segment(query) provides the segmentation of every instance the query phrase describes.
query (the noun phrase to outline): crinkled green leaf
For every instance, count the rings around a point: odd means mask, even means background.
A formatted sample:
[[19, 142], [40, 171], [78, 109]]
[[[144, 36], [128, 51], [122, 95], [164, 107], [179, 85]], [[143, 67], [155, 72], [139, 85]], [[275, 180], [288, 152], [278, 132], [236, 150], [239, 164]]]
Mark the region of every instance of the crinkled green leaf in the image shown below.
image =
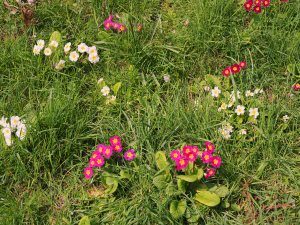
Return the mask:
[[153, 182], [153, 183], [157, 188], [161, 189], [166, 188], [171, 179], [170, 180], [170, 175], [169, 175], [163, 174], [165, 175], [161, 175], [154, 177]]
[[201, 191], [197, 191], [197, 193], [194, 198], [197, 201], [205, 205], [212, 207], [217, 206], [220, 202], [220, 197], [216, 194], [212, 192], [203, 190], [199, 190]]
[[183, 216], [186, 210], [187, 205], [186, 200], [182, 199], [184, 200], [176, 201], [178, 200], [173, 200], [170, 205], [170, 212], [173, 218], [177, 219], [182, 216]]
[[119, 82], [115, 84], [112, 88], [113, 91], [116, 96], [121, 86], [122, 82]]
[[168, 161], [167, 161], [165, 153], [161, 151], [157, 151], [159, 152], [156, 152], [155, 156], [155, 160], [158, 168], [161, 170], [166, 169], [169, 165]]
[[203, 173], [204, 173], [202, 169], [196, 169], [196, 172], [194, 174], [188, 175], [180, 175], [176, 177], [180, 179], [181, 179], [188, 182], [194, 182], [201, 179], [203, 177]]
[[225, 186], [220, 186], [218, 187], [217, 188], [217, 189], [213, 191], [213, 192], [219, 196], [220, 197], [226, 197], [229, 193], [229, 189]]

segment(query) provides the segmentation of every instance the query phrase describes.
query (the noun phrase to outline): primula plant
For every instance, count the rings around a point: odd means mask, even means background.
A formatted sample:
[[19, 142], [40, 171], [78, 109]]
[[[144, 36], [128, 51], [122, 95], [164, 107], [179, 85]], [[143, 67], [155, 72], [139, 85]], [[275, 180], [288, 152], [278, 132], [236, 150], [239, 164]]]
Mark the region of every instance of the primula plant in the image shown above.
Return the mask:
[[212, 207], [219, 205], [221, 201], [229, 192], [227, 187], [219, 185], [213, 185], [210, 179], [214, 177], [222, 164], [222, 160], [217, 151], [213, 143], [208, 141], [204, 143], [204, 150], [199, 150], [198, 146], [186, 145], [181, 149], [177, 149], [170, 152], [170, 160], [168, 160], [166, 154], [162, 151], [158, 151], [155, 156], [156, 163], [159, 170], [156, 174], [153, 180], [154, 185], [168, 196], [170, 200], [170, 213], [175, 219], [185, 215], [186, 219], [190, 222], [195, 222], [200, 218], [200, 214], [187, 210], [188, 206], [195, 209], [199, 206], [199, 208], [207, 206]]
[[106, 104], [115, 104], [116, 100], [117, 97], [116, 97], [119, 90], [122, 84], [123, 83], [119, 82], [115, 83], [112, 87], [109, 87], [106, 83], [103, 78], [100, 78], [97, 83], [100, 88], [101, 95], [102, 95], [106, 98], [105, 103]]
[[131, 172], [130, 168], [127, 168], [126, 165], [130, 164], [129, 162], [134, 160], [137, 156], [135, 150], [131, 149], [124, 151], [124, 150], [120, 136], [114, 136], [109, 139], [109, 145], [101, 144], [97, 145], [96, 149], [92, 153], [87, 167], [83, 171], [84, 175], [87, 180], [91, 179], [95, 174], [95, 172], [101, 172], [101, 180], [105, 187], [106, 186], [105, 194], [109, 195], [114, 193], [117, 189], [120, 182], [124, 179], [129, 179], [131, 176]]

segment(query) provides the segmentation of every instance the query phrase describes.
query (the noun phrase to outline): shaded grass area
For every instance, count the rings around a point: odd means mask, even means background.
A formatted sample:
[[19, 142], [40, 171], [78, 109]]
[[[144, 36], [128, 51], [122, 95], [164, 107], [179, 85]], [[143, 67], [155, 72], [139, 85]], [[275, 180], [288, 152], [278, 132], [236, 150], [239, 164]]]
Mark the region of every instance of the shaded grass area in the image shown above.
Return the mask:
[[[35, 22], [26, 30], [19, 14], [10, 15], [5, 8], [0, 8], [0, 25], [1, 29], [0, 74], [1, 97], [0, 112], [5, 116], [22, 115], [30, 126], [28, 136], [25, 141], [0, 151], [0, 224], [76, 224], [83, 215], [90, 215], [94, 224], [184, 224], [184, 219], [174, 220], [168, 211], [169, 198], [155, 188], [151, 182], [156, 171], [153, 156], [156, 151], [163, 150], [167, 152], [186, 143], [200, 144], [205, 140], [212, 140], [222, 151], [224, 165], [214, 182], [229, 185], [230, 191], [228, 201], [240, 205], [243, 210], [239, 212], [217, 208], [210, 210], [204, 207], [200, 211], [203, 224], [296, 224], [299, 217], [298, 199], [299, 173], [297, 167], [300, 142], [299, 137], [299, 95], [290, 96], [292, 83], [299, 82], [299, 74], [287, 73], [287, 65], [299, 62], [300, 33], [299, 16], [300, 7], [295, 0], [287, 4], [274, 4], [259, 16], [248, 15], [237, 2], [232, 0], [224, 1], [107, 1], [104, 6], [101, 1], [40, 1], [35, 9]], [[195, 97], [190, 91], [190, 87], [197, 84], [208, 73], [220, 76], [224, 67], [240, 60], [246, 60], [249, 65], [246, 73], [235, 78], [239, 91], [258, 87], [266, 89], [266, 96], [262, 101], [258, 126], [262, 133], [253, 140], [240, 141], [234, 137], [228, 141], [222, 140], [217, 130], [224, 118], [217, 111], [219, 105], [200, 90]], [[128, 145], [137, 149], [139, 153], [136, 169], [126, 188], [118, 190], [114, 198], [108, 199], [91, 196], [88, 191], [94, 187], [101, 192], [101, 182], [90, 184], [83, 180], [82, 171], [88, 160], [88, 156], [95, 144], [107, 140], [112, 134], [120, 134]], [[51, 61], [33, 56], [32, 51], [34, 40], [33, 35], [47, 40], [54, 30], [60, 30], [65, 42], [95, 44], [100, 50], [101, 62], [94, 66], [85, 64], [69, 67], [60, 72], [53, 70]], [[131, 25], [143, 23], [143, 31], [139, 33], [130, 28], [126, 34], [107, 33], [99, 26], [110, 11], [127, 17]], [[96, 82], [101, 76], [108, 83], [122, 82], [116, 105], [107, 106]], [[282, 129], [281, 117], [287, 113], [291, 118], [286, 129]], [[163, 81], [163, 74], [169, 74], [171, 78], [170, 84]], [[183, 25], [188, 18], [189, 26]], [[195, 106], [194, 99], [201, 101]]]

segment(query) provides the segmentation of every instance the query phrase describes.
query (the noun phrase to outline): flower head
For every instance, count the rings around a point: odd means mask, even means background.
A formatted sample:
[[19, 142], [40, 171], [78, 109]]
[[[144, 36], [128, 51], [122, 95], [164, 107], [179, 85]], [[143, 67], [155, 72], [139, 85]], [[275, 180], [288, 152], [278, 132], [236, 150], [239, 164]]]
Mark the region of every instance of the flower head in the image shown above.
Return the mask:
[[293, 87], [294, 91], [299, 91], [300, 89], [300, 84], [298, 83], [294, 84]]
[[90, 167], [86, 167], [84, 170], [84, 175], [86, 179], [90, 179], [93, 175], [93, 169]]
[[221, 90], [216, 86], [215, 85], [214, 89], [211, 90], [211, 95], [216, 98], [218, 98], [221, 92]]
[[239, 73], [241, 69], [242, 68], [238, 65], [240, 64], [233, 64], [230, 69], [232, 70], [230, 71], [234, 74]]
[[34, 45], [33, 50], [33, 54], [35, 55], [39, 55], [41, 50], [42, 50], [38, 45]]
[[170, 82], [170, 76], [168, 75], [164, 75], [163, 78], [166, 83], [169, 82]]
[[254, 93], [249, 90], [248, 89], [245, 93], [246, 98], [247, 97], [251, 96], [252, 98], [254, 95]]
[[270, 5], [270, 0], [263, 0], [263, 2], [262, 3], [264, 7], [269, 7]]
[[249, 10], [250, 12], [253, 4], [253, 2], [248, 0], [248, 1], [245, 2], [244, 5], [245, 10], [249, 12]]
[[215, 168], [219, 168], [221, 165], [222, 161], [220, 156], [213, 156], [211, 160], [210, 165]]
[[206, 148], [206, 152], [210, 153], [211, 154], [215, 151], [215, 147], [213, 143], [208, 141], [207, 141], [204, 143]]
[[19, 116], [12, 116], [10, 119], [11, 128], [13, 129], [18, 127], [20, 123], [21, 123], [20, 118]]
[[119, 24], [118, 31], [121, 32], [126, 32], [127, 29], [125, 25], [123, 24]]
[[44, 53], [46, 56], [50, 56], [52, 53], [52, 51], [49, 47], [44, 49]]
[[58, 46], [58, 42], [54, 40], [52, 40], [49, 45], [49, 47], [57, 48]]
[[205, 179], [207, 179], [214, 176], [216, 173], [216, 169], [214, 168], [207, 168], [206, 171], [205, 175]]
[[91, 46], [93, 47], [89, 47], [88, 52], [89, 55], [97, 55], [98, 54], [96, 46]]
[[98, 146], [97, 144], [96, 151], [97, 151], [101, 154], [103, 154], [103, 152], [105, 149], [105, 145], [101, 144], [99, 144]]
[[190, 162], [195, 162], [197, 158], [198, 155], [192, 152], [186, 156], [186, 159]]
[[253, 11], [257, 14], [261, 13], [262, 10], [260, 5], [255, 5], [253, 9]]
[[89, 163], [89, 167], [91, 167], [91, 168], [95, 167], [97, 162], [96, 161], [97, 158], [90, 158]]
[[77, 62], [78, 61], [79, 55], [76, 51], [72, 51], [69, 56], [70, 61], [75, 62]]
[[64, 47], [64, 51], [66, 55], [71, 49], [71, 42], [68, 42]]
[[290, 118], [288, 115], [284, 115], [282, 118], [285, 124], [286, 123], [287, 123]]
[[249, 111], [249, 116], [253, 116], [254, 120], [255, 119], [259, 116], [258, 108], [250, 108]]
[[112, 145], [113, 150], [116, 152], [120, 152], [124, 149], [123, 148], [121, 144], [115, 144], [117, 145]]
[[235, 112], [238, 116], [243, 115], [244, 115], [245, 109], [245, 107], [241, 105], [238, 105], [236, 109], [235, 108]]
[[43, 49], [45, 45], [45, 41], [41, 39], [37, 41], [37, 46], [41, 49]]
[[86, 53], [84, 52], [88, 53], [89, 49], [89, 47], [84, 43], [80, 43], [78, 46], [78, 52], [82, 53]]
[[10, 126], [7, 122], [7, 117], [6, 119], [3, 115], [0, 121], [0, 126], [5, 127], [9, 127]]
[[228, 77], [231, 75], [231, 71], [230, 67], [225, 68], [222, 72], [223, 76]]
[[240, 135], [246, 135], [247, 134], [247, 130], [245, 129], [241, 129], [239, 132]]
[[113, 136], [109, 138], [109, 141], [111, 145], [114, 145], [121, 144], [121, 140], [120, 136]]
[[93, 152], [91, 156], [92, 159], [95, 159], [101, 155], [101, 153], [97, 150], [93, 151]]
[[241, 69], [245, 69], [247, 67], [247, 63], [245, 61], [241, 61], [239, 64], [239, 65]]
[[193, 148], [191, 149], [192, 153], [193, 153], [197, 156], [195, 157], [199, 156], [200, 152], [198, 147], [196, 146], [190, 146]]
[[176, 170], [181, 170], [185, 169], [188, 165], [188, 161], [189, 162], [186, 158], [183, 157], [181, 158], [175, 162], [176, 164]]
[[112, 156], [113, 152], [113, 148], [110, 146], [105, 146], [105, 148], [102, 154], [106, 159], [108, 159]]
[[108, 86], [104, 86], [101, 90], [101, 91], [103, 95], [103, 96], [107, 96], [110, 92], [110, 88]]
[[191, 152], [192, 154], [192, 146], [188, 145], [186, 145], [184, 146], [182, 151], [184, 156], [188, 156]]
[[176, 161], [180, 159], [181, 157], [182, 159], [182, 156], [180, 150], [173, 150], [172, 152], [171, 150], [170, 157], [173, 161]]
[[95, 162], [95, 167], [103, 167], [105, 163], [105, 159], [100, 155], [101, 156], [98, 156], [95, 160], [96, 164]]
[[212, 156], [210, 152], [206, 151], [202, 152], [201, 158], [202, 162], [207, 164], [211, 162], [212, 158]]
[[20, 123], [17, 128], [16, 135], [21, 141], [25, 138], [27, 131], [26, 125], [22, 123]]
[[64, 68], [65, 64], [65, 60], [61, 60], [55, 65], [55, 69], [60, 70], [62, 70]]
[[134, 150], [135, 149], [131, 149], [127, 150], [124, 154], [124, 159], [127, 161], [131, 161], [135, 159], [136, 158], [136, 154]]
[[88, 59], [91, 63], [96, 64], [98, 62], [99, 62], [100, 59], [98, 55], [96, 54], [90, 54], [88, 58]]

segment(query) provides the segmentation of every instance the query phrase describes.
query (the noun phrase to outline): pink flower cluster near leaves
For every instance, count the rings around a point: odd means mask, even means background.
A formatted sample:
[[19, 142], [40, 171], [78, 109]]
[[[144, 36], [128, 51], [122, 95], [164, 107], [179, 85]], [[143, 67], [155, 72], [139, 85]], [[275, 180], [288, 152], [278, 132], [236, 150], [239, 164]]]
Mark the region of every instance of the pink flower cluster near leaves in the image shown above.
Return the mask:
[[196, 163], [197, 159], [199, 158], [202, 162], [202, 163], [207, 165], [205, 176], [206, 180], [207, 179], [215, 175], [216, 171], [216, 169], [220, 167], [222, 162], [222, 160], [220, 156], [214, 155], [215, 151], [215, 147], [213, 143], [212, 143], [208, 141], [204, 143], [205, 145], [205, 150], [202, 152], [200, 152], [198, 147], [196, 146], [189, 145], [185, 145], [182, 150], [179, 150], [179, 149], [171, 151], [170, 156], [170, 157], [175, 163], [175, 167], [178, 171], [186, 169], [188, 167], [189, 163]]
[[226, 77], [229, 77], [230, 75], [239, 73], [243, 68], [244, 70], [247, 66], [247, 65], [245, 61], [242, 61], [238, 64], [234, 64], [225, 68], [222, 72], [222, 75]]
[[[93, 151], [91, 156], [89, 160], [89, 164], [84, 170], [84, 175], [86, 179], [90, 179], [93, 175], [94, 173], [93, 168], [102, 168], [105, 164], [107, 160], [108, 160], [115, 154], [121, 153], [123, 149], [121, 139], [119, 136], [114, 136], [109, 139], [110, 145], [100, 144], [97, 146], [95, 151]], [[125, 152], [124, 151], [123, 158], [127, 161], [131, 161], [135, 159], [136, 155], [135, 150], [131, 149], [130, 149]]]
[[113, 30], [119, 32], [126, 32], [127, 29], [125, 25], [124, 24], [113, 21], [114, 17], [113, 15], [109, 15], [109, 17], [108, 18], [104, 20], [103, 25], [105, 30]]

